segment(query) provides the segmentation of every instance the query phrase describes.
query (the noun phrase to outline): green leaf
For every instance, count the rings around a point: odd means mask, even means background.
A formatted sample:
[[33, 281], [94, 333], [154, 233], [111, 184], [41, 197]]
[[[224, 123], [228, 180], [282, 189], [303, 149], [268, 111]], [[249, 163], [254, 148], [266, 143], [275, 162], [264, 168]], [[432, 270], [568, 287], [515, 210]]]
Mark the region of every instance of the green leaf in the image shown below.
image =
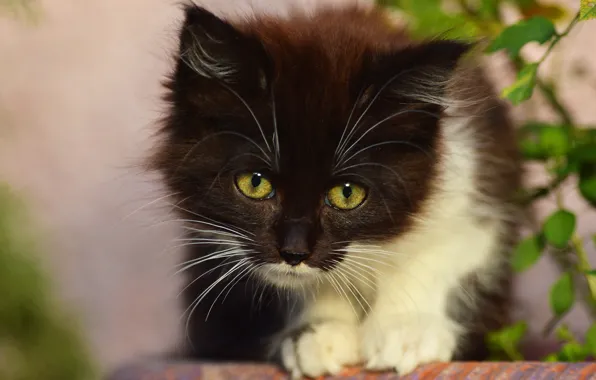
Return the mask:
[[545, 357], [542, 361], [547, 362], [559, 362], [560, 360], [558, 354], [554, 353], [552, 353]]
[[538, 16], [525, 20], [521, 21], [504, 29], [495, 39], [488, 48], [488, 52], [495, 52], [504, 49], [508, 51], [510, 57], [514, 58], [518, 57], [521, 49], [525, 44], [534, 41], [542, 44], [550, 40], [556, 33], [556, 29], [551, 21], [542, 16]]
[[397, 6], [398, 1], [396, 0], [377, 0], [376, 2], [378, 6], [384, 7]]
[[589, 163], [591, 164], [584, 164], [580, 165], [579, 172], [579, 190], [584, 199], [594, 206], [596, 207], [596, 164]]
[[520, 151], [526, 159], [530, 159], [543, 160], [555, 156], [562, 156], [567, 154], [571, 148], [571, 139], [569, 135], [569, 128], [564, 125], [550, 124], [538, 122], [529, 122], [518, 128], [518, 143]]
[[581, 0], [580, 3], [580, 15], [579, 19], [582, 20], [596, 19], [596, 1], [594, 0]]
[[519, 321], [501, 331], [501, 338], [502, 342], [506, 342], [513, 345], [518, 345], [524, 337], [528, 327], [526, 321]]
[[544, 150], [540, 139], [542, 131], [544, 127], [541, 123], [529, 123], [520, 127], [517, 132], [518, 136], [517, 140], [519, 149], [525, 159], [529, 159], [542, 160], [548, 158], [548, 156]]
[[560, 165], [555, 166], [552, 171], [553, 175], [557, 177], [558, 178], [562, 178], [566, 177], [579, 170], [579, 167], [577, 162], [573, 160], [566, 160]]
[[586, 128], [575, 128], [573, 131], [573, 148], [570, 153], [570, 157], [576, 161], [583, 163], [596, 163], [596, 129]]
[[589, 270], [584, 272], [584, 273], [590, 276], [596, 276], [596, 269], [593, 269]]
[[524, 337], [528, 328], [527, 323], [523, 321], [520, 321], [512, 325], [507, 326], [497, 331], [491, 332], [487, 335], [487, 343], [489, 348], [492, 352], [492, 358], [503, 358], [509, 360], [523, 360], [523, 356], [519, 351], [518, 347], [521, 341]]
[[596, 357], [596, 323], [595, 323], [586, 331], [584, 341], [585, 339], [585, 344], [586, 348], [589, 352], [591, 355]]
[[521, 241], [514, 250], [512, 258], [512, 263], [513, 269], [517, 272], [521, 272], [526, 270], [536, 263], [536, 262], [541, 256], [544, 246], [544, 240], [539, 236], [531, 236]]
[[575, 300], [573, 281], [570, 273], [563, 273], [551, 288], [550, 295], [550, 302], [553, 313], [557, 316], [561, 316], [571, 309]]
[[489, 335], [490, 339], [489, 340], [495, 345], [502, 347], [506, 345], [516, 346], [523, 338], [527, 330], [527, 323], [523, 321], [520, 321], [505, 327], [497, 331], [491, 332]]
[[543, 234], [548, 242], [555, 247], [561, 249], [566, 247], [574, 232], [576, 224], [576, 218], [574, 214], [566, 210], [561, 209], [555, 212], [548, 217], [543, 226]]
[[500, 5], [498, 0], [480, 0], [480, 4], [478, 12], [484, 19], [491, 19], [493, 20], [498, 18], [499, 14], [499, 5]]
[[570, 342], [565, 344], [564, 344], [559, 353], [559, 360], [566, 362], [580, 362], [585, 360], [589, 354], [584, 346], [579, 343], [575, 342]]
[[468, 18], [465, 14], [446, 13], [441, 0], [401, 0], [394, 3], [398, 3], [397, 7], [404, 12], [409, 19], [409, 33], [416, 39], [426, 39], [441, 34], [444, 38], [463, 39], [473, 38], [480, 35], [480, 31], [476, 23]]
[[596, 163], [596, 145], [577, 145], [576, 145], [569, 155], [571, 159], [581, 163]]
[[566, 325], [561, 325], [555, 330], [555, 334], [558, 339], [564, 342], [570, 342], [575, 341], [575, 338], [573, 334]]
[[562, 127], [553, 127], [552, 126], [543, 129], [541, 137], [541, 142], [543, 146], [545, 151], [552, 157], [556, 157], [566, 155], [569, 150], [570, 146], [570, 139], [567, 130]]
[[542, 160], [553, 157], [558, 157], [566, 155], [571, 150], [572, 140], [569, 132], [570, 128], [565, 125], [551, 124], [539, 122], [529, 122], [518, 128], [518, 143], [520, 151], [526, 159]]
[[536, 83], [536, 78], [538, 66], [539, 65], [536, 63], [525, 65], [517, 75], [517, 79], [511, 86], [504, 88], [501, 95], [505, 98], [509, 99], [514, 105], [516, 105], [530, 98], [533, 92], [534, 87]]
[[500, 357], [499, 353], [503, 353], [508, 359], [519, 358], [521, 355], [518, 349], [519, 344], [526, 334], [529, 325], [524, 321], [520, 321], [508, 326], [506, 326], [499, 330], [490, 332], [487, 336], [487, 342], [489, 347], [493, 352], [493, 356]]

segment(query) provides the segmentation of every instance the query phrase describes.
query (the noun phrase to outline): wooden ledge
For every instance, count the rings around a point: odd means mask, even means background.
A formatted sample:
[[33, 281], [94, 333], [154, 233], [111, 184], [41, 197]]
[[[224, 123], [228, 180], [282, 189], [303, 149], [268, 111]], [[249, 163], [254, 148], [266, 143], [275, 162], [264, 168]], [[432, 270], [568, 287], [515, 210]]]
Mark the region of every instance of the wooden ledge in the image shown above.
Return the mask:
[[[552, 363], [530, 362], [501, 363], [493, 362], [478, 363], [472, 362], [456, 362], [435, 364], [423, 366], [411, 374], [402, 377], [389, 373], [364, 373], [356, 369], [346, 370], [344, 374], [333, 378], [368, 380], [388, 379], [409, 379], [414, 380], [429, 379], [533, 379], [556, 379], [560, 380], [583, 379], [596, 379], [596, 362], [574, 363]], [[289, 379], [287, 375], [274, 366], [254, 364], [173, 363], [146, 362], [121, 369], [108, 378], [111, 380], [196, 380], [200, 379], [211, 380], [253, 379], [274, 380]]]

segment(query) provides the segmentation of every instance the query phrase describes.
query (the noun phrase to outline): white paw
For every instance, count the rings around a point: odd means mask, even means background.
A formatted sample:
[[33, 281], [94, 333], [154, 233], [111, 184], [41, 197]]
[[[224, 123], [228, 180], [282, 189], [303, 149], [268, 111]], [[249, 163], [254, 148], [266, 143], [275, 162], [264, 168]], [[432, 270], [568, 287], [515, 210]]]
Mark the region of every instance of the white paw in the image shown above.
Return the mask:
[[435, 362], [446, 362], [450, 361], [456, 349], [458, 333], [455, 325], [445, 318], [441, 318], [441, 320], [421, 318], [417, 316], [410, 318], [399, 316], [390, 320], [385, 317], [381, 323], [377, 320], [368, 320], [361, 326], [361, 346], [366, 368], [372, 370], [395, 370], [401, 375], [405, 375], [413, 371], [420, 365]]
[[281, 348], [281, 356], [284, 367], [289, 371], [293, 378], [300, 378], [304, 375], [311, 377], [316, 377], [324, 375], [335, 375], [342, 371], [346, 366], [357, 364], [359, 361], [358, 333], [357, 326], [346, 323], [332, 321], [312, 325], [304, 329], [297, 335], [289, 337], [283, 340]]

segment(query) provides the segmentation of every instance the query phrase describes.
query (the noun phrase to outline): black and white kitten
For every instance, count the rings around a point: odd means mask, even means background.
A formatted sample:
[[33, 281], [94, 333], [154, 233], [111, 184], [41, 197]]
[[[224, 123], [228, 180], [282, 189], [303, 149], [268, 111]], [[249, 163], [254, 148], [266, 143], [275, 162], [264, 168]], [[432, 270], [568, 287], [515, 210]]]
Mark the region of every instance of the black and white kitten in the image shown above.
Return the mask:
[[293, 376], [335, 374], [347, 366], [360, 365], [376, 370], [392, 369], [404, 374], [427, 362], [484, 358], [483, 335], [507, 322], [510, 276], [508, 253], [515, 240], [517, 207], [513, 199], [520, 183], [520, 168], [510, 121], [479, 68], [465, 56], [470, 46], [460, 42], [437, 40], [415, 44], [378, 9], [328, 9], [284, 18], [258, 17], [235, 23], [227, 22], [192, 4], [186, 7], [176, 68], [167, 83], [169, 110], [152, 167], [160, 171], [176, 198], [176, 210], [187, 220], [189, 285], [185, 292], [191, 314], [189, 326], [192, 353], [202, 358], [230, 360], [263, 360], [273, 351]]

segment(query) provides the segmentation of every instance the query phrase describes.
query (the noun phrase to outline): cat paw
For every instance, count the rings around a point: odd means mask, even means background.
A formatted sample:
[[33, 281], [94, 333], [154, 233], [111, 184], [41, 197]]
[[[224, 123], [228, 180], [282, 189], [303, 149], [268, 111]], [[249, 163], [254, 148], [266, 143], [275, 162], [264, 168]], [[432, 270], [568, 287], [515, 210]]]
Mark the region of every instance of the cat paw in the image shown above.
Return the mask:
[[336, 375], [347, 366], [357, 364], [359, 360], [358, 333], [357, 327], [351, 324], [333, 321], [320, 323], [308, 326], [297, 333], [284, 339], [281, 346], [281, 358], [284, 366], [294, 379], [304, 376], [315, 377], [326, 375]]
[[458, 335], [455, 326], [448, 320], [424, 323], [421, 319], [406, 319], [398, 317], [389, 323], [381, 324], [377, 321], [366, 321], [361, 328], [361, 347], [366, 369], [373, 370], [395, 370], [401, 375], [406, 375], [415, 370], [418, 366], [434, 362], [447, 362], [451, 360], [456, 349]]

